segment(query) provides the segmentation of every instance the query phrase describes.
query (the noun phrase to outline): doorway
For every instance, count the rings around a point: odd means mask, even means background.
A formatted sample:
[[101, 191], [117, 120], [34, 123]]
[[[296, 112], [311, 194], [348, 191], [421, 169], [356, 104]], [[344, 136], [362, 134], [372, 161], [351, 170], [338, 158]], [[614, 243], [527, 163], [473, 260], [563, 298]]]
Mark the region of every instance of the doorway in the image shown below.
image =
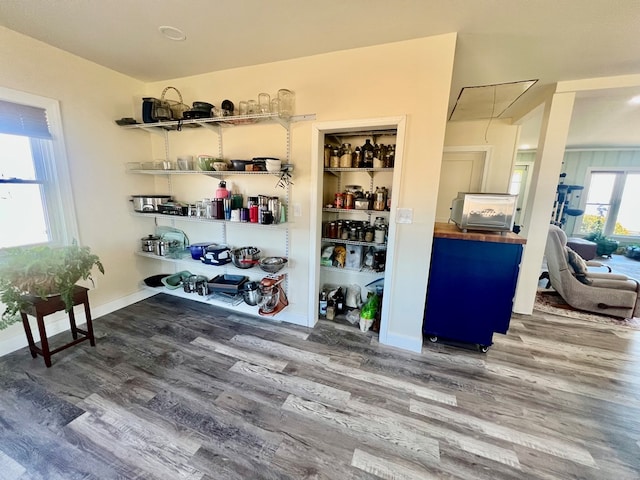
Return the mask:
[[484, 189], [490, 149], [486, 147], [456, 148], [456, 147], [444, 149], [439, 184], [436, 211], [436, 222], [448, 222], [452, 200], [457, 197], [458, 192], [482, 192]]
[[528, 184], [529, 176], [529, 169], [530, 165], [526, 164], [515, 164], [510, 183], [509, 189], [509, 193], [513, 195], [518, 195], [516, 206], [516, 212], [514, 216], [514, 225], [521, 225], [523, 218], [523, 210], [526, 205], [526, 200], [528, 195], [529, 183]]

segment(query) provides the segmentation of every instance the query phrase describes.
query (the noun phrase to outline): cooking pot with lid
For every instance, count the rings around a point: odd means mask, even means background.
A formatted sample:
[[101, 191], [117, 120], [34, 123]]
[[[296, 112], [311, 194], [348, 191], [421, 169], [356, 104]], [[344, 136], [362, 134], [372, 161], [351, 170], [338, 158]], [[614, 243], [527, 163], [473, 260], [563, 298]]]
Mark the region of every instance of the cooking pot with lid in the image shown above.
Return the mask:
[[141, 250], [144, 252], [150, 253], [154, 253], [155, 251], [155, 245], [158, 240], [160, 240], [160, 237], [150, 234], [146, 237], [141, 238]]

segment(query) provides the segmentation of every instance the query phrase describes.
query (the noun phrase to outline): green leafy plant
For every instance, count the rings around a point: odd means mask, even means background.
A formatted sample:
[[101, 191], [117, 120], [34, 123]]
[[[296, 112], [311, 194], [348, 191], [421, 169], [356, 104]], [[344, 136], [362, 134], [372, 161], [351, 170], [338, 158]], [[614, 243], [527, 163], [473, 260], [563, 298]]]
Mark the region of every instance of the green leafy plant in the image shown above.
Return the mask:
[[0, 300], [6, 308], [0, 320], [0, 330], [20, 320], [19, 312], [28, 306], [33, 297], [38, 297], [44, 299], [51, 295], [60, 295], [68, 313], [73, 307], [73, 292], [75, 284], [82, 279], [93, 281], [91, 274], [94, 267], [104, 274], [104, 268], [98, 256], [92, 253], [89, 247], [82, 247], [75, 244], [59, 247], [41, 246], [19, 247], [6, 249], [0, 258]]

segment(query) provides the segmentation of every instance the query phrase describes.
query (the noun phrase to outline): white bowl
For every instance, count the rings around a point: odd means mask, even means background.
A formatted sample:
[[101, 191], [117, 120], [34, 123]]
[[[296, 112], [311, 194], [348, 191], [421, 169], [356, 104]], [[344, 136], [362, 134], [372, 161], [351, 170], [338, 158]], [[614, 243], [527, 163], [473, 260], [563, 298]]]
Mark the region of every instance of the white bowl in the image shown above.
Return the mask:
[[269, 172], [279, 172], [281, 169], [281, 160], [268, 159], [264, 161], [266, 165], [266, 170]]

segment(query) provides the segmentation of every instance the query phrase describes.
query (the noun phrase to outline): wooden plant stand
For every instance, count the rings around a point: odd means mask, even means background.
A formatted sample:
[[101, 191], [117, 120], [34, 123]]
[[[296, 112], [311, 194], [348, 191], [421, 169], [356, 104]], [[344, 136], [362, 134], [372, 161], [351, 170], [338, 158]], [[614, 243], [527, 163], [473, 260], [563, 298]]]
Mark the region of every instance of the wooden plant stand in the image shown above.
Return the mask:
[[[86, 340], [89, 340], [91, 346], [95, 346], [95, 342], [88, 298], [88, 289], [84, 287], [76, 286], [73, 293], [73, 306], [83, 304], [86, 317], [86, 330], [80, 329], [76, 325], [73, 309], [68, 313], [73, 341], [53, 350], [49, 350], [49, 344], [45, 328], [44, 317], [61, 310], [65, 310], [65, 305], [60, 296], [49, 297], [45, 300], [35, 297], [28, 307], [21, 311], [21, 315], [31, 354], [34, 359], [39, 354], [42, 356], [47, 367], [51, 367], [51, 356], [70, 347]], [[29, 323], [27, 315], [31, 315], [36, 317], [40, 336], [40, 347], [36, 346]]]

